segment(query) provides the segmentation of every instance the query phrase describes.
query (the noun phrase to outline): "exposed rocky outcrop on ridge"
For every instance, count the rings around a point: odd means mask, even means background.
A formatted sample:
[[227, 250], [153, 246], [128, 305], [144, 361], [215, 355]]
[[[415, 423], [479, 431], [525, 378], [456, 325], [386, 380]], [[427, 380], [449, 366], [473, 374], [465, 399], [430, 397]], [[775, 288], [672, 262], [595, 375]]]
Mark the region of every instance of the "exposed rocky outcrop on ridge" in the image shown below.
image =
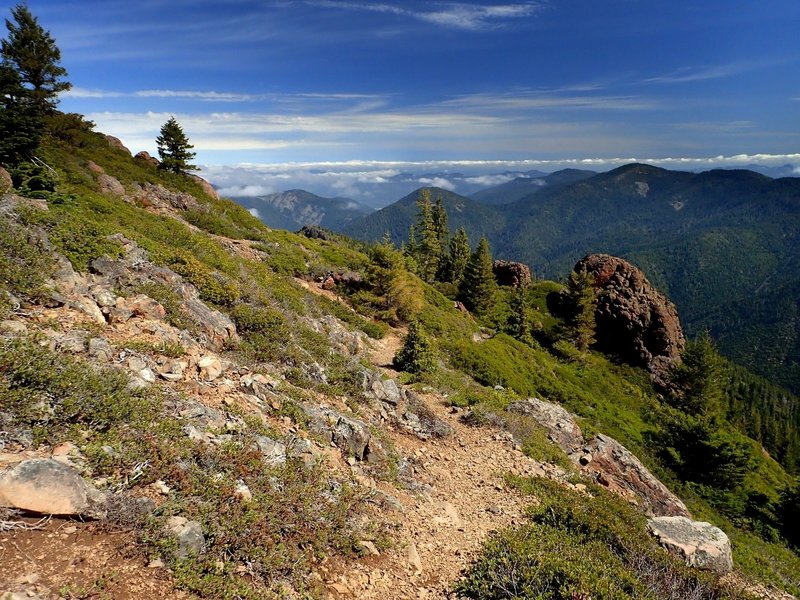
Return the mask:
[[574, 267], [578, 271], [584, 269], [594, 277], [594, 285], [599, 291], [596, 313], [596, 346], [602, 351], [617, 355], [629, 363], [647, 368], [659, 385], [665, 385], [665, 376], [671, 364], [678, 360], [685, 345], [685, 339], [675, 305], [671, 302], [652, 285], [641, 270], [624, 259], [604, 254], [591, 254], [580, 260]]
[[492, 266], [495, 278], [498, 284], [502, 286], [521, 287], [525, 287], [531, 284], [532, 280], [532, 275], [529, 266], [519, 262], [505, 260], [495, 260]]
[[637, 505], [649, 516], [689, 516], [689, 512], [681, 500], [671, 492], [627, 449], [611, 437], [600, 434], [586, 441], [574, 416], [560, 406], [534, 398], [509, 404], [509, 411], [530, 417], [547, 430], [550, 439], [561, 447], [584, 474], [616, 494]]

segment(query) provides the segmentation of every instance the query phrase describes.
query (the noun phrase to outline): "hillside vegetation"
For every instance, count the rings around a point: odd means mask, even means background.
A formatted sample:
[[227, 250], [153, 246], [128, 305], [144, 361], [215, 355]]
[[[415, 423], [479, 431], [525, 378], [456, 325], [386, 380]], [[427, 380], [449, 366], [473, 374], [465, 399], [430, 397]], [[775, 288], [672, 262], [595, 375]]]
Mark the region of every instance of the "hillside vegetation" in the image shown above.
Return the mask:
[[[797, 273], [790, 267], [800, 260], [800, 178], [773, 179], [747, 170], [716, 170], [695, 174], [633, 164], [575, 182], [540, 187], [533, 193], [502, 206], [476, 206], [465, 198], [454, 199], [451, 193], [434, 189], [432, 196], [442, 195], [453, 222], [469, 231], [473, 241], [486, 234], [497, 256], [527, 263], [541, 278], [563, 278], [579, 258], [595, 251], [623, 257], [640, 266], [664, 293], [676, 303], [690, 337], [708, 328], [725, 356], [796, 392], [800, 390]], [[387, 231], [395, 243], [405, 242], [413, 217], [408, 196], [394, 204], [347, 226], [344, 231], [363, 240], [379, 240]], [[505, 190], [499, 187], [496, 196], [502, 198]]]
[[[785, 545], [793, 540], [787, 517], [796, 501], [788, 456], [775, 452], [785, 469], [745, 434], [771, 447], [771, 439], [796, 440], [797, 428], [774, 431], [777, 420], [796, 414], [796, 400], [742, 371], [725, 370], [730, 392], [709, 421], [693, 421], [656, 392], [646, 372], [571, 345], [566, 320], [548, 309], [548, 297], [563, 286], [541, 280], [522, 291], [491, 287], [492, 300], [477, 318], [453, 307], [453, 285], [423, 281], [414, 272], [420, 265], [389, 244], [362, 245], [329, 234], [327, 241], [270, 229], [234, 203], [209, 196], [197, 181], [132, 158], [76, 115], [57, 115], [37, 154], [51, 168], [22, 165], [13, 171], [17, 191], [38, 201], [5, 196], [0, 235], [6, 259], [2, 266], [7, 324], [0, 359], [0, 388], [7, 450], [43, 451], [68, 441], [78, 450], [86, 474], [122, 503], [134, 502], [164, 485], [169, 491], [144, 513], [123, 508], [109, 515], [111, 523], [135, 532], [140, 554], [163, 559], [178, 587], [204, 597], [276, 597], [289, 593], [323, 597], [327, 584], [318, 577], [323, 562], [337, 556], [344, 570], [362, 555], [365, 541], [390, 555], [394, 552], [391, 520], [358, 478], [369, 477], [401, 489], [417, 489], [401, 450], [393, 446], [373, 393], [375, 382], [364, 348], [409, 322], [420, 331], [397, 364], [410, 372], [395, 375], [408, 399], [413, 390], [443, 397], [475, 427], [507, 427], [531, 460], [558, 465], [559, 487], [525, 479], [513, 484], [553, 509], [531, 513], [531, 524], [503, 531], [489, 541], [462, 583], [443, 582], [466, 597], [503, 597], [500, 565], [525, 559], [526, 590], [540, 589], [543, 598], [569, 598], [580, 592], [608, 598], [657, 598], [660, 584], [630, 561], [627, 553], [644, 546], [679, 589], [689, 586], [708, 599], [733, 593], [711, 577], [691, 575], [636, 529], [620, 528], [616, 504], [587, 525], [566, 513], [576, 500], [559, 486], [582, 481], [566, 457], [535, 424], [505, 411], [511, 402], [531, 395], [560, 404], [580, 416], [583, 432], [612, 434], [685, 498], [692, 512], [721, 526], [733, 537], [735, 562], [744, 578], [800, 592], [800, 559]], [[93, 320], [65, 295], [64, 286], [79, 281], [82, 272], [114, 296], [109, 315]], [[533, 560], [535, 548], [580, 547], [588, 540], [597, 551], [590, 564], [605, 565], [601, 574], [570, 560], [555, 564]], [[201, 524], [205, 546], [200, 554], [186, 554], [165, 531], [176, 516]], [[163, 324], [151, 325], [113, 310], [155, 302], [163, 308]], [[725, 479], [685, 467], [693, 461], [706, 461], [711, 450], [722, 465], [736, 465]], [[185, 292], [194, 289], [221, 325], [193, 318]], [[337, 299], [307, 290], [334, 272]], [[264, 466], [264, 448], [283, 448], [285, 462]], [[695, 449], [667, 436], [692, 430], [699, 435]], [[612, 537], [619, 544], [613, 557], [601, 548]], [[416, 410], [422, 422], [437, 423], [421, 405]], [[519, 310], [529, 317], [528, 326], [519, 326]], [[35, 193], [29, 191], [32, 178], [42, 178]], [[67, 258], [76, 276], [53, 251]]]

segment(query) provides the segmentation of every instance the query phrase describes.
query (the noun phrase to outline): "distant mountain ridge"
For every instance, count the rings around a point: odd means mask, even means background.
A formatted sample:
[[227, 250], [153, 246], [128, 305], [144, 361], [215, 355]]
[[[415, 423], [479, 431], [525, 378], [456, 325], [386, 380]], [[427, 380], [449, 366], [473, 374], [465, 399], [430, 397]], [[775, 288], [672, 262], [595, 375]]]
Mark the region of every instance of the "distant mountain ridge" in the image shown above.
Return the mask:
[[[444, 196], [452, 230], [463, 225], [473, 240], [483, 234], [489, 237], [495, 257], [519, 260], [530, 265], [538, 278], [564, 277], [580, 257], [597, 251], [623, 257], [641, 267], [651, 280], [675, 302], [690, 335], [708, 327], [727, 356], [798, 392], [800, 384], [800, 297], [790, 295], [800, 287], [800, 275], [793, 265], [800, 264], [800, 178], [773, 178], [748, 170], [672, 171], [636, 162], [564, 185], [541, 186], [514, 202], [496, 205], [481, 204], [463, 196]], [[415, 192], [392, 205], [348, 224], [343, 231], [358, 238], [376, 240], [388, 232], [396, 243], [404, 242], [415, 215]], [[461, 210], [450, 210], [450, 201]]]
[[548, 186], [563, 185], [576, 182], [593, 176], [598, 173], [593, 171], [574, 169], [564, 169], [553, 173], [536, 176], [517, 177], [506, 183], [491, 187], [474, 193], [470, 197], [479, 202], [492, 205], [509, 204], [535, 193]]
[[372, 213], [373, 209], [348, 198], [325, 198], [304, 190], [295, 189], [256, 197], [238, 197], [233, 199], [271, 227], [292, 230], [296, 230], [305, 225], [316, 225], [332, 229], [341, 229], [354, 219]]

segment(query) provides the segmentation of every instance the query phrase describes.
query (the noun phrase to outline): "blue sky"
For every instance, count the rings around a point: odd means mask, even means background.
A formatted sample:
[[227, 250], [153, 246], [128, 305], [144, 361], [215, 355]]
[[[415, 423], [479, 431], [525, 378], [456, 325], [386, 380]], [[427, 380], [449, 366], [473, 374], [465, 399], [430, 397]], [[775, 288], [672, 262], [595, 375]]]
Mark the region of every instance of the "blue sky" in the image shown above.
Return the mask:
[[[209, 167], [325, 163], [380, 166], [425, 161], [439, 166], [454, 161], [490, 161], [539, 168], [586, 160], [585, 164], [613, 164], [615, 159], [661, 160], [665, 166], [681, 164], [681, 158], [698, 159], [689, 163], [800, 162], [800, 79], [799, 0], [557, 0], [456, 2], [300, 0], [293, 1], [209, 0], [28, 0], [29, 8], [56, 39], [74, 89], [62, 98], [61, 110], [84, 113], [103, 131], [119, 137], [133, 150], [155, 151], [154, 139], [162, 122], [175, 114], [196, 147], [198, 163]], [[1, 1], [0, 8], [6, 16], [12, 3]]]

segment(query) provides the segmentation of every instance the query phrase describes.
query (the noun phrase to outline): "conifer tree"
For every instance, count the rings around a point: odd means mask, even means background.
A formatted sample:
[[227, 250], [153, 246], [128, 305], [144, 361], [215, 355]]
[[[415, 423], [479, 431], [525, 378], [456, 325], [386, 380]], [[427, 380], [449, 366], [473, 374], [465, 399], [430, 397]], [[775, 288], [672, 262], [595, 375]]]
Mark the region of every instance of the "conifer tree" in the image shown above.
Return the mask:
[[31, 99], [30, 91], [23, 86], [17, 73], [9, 64], [3, 63], [0, 67], [0, 164], [7, 166], [14, 166], [24, 160], [30, 159], [38, 146], [42, 135], [42, 120]]
[[472, 252], [465, 229], [462, 226], [454, 235], [450, 241], [446, 264], [446, 272], [443, 279], [458, 286], [460, 285]]
[[459, 291], [459, 298], [469, 310], [479, 315], [487, 313], [493, 302], [497, 288], [492, 267], [492, 257], [488, 241], [484, 235], [472, 255], [466, 267]]
[[394, 357], [394, 363], [397, 368], [414, 374], [433, 372], [436, 368], [436, 361], [432, 341], [419, 321], [415, 320], [409, 324], [409, 329], [403, 345]]
[[[434, 216], [434, 210], [429, 189], [422, 189], [417, 200], [418, 211], [416, 221], [409, 235], [409, 242], [408, 246], [412, 251], [411, 255], [418, 267], [418, 275], [424, 280], [430, 283], [434, 281], [439, 270], [443, 253]], [[436, 218], [441, 219], [441, 214]]]
[[585, 352], [594, 341], [595, 327], [596, 293], [593, 276], [584, 269], [578, 271], [574, 270], [570, 273], [567, 284], [567, 300], [569, 311], [567, 323], [570, 338], [578, 350]]
[[160, 161], [159, 168], [176, 173], [183, 173], [197, 168], [188, 162], [195, 158], [195, 153], [190, 151], [193, 147], [190, 143], [182, 128], [175, 118], [171, 117], [162, 127], [156, 140]]
[[712, 417], [723, 412], [723, 399], [725, 391], [725, 368], [723, 360], [718, 353], [708, 331], [703, 331], [695, 340], [688, 343], [681, 357], [682, 361], [671, 370], [671, 381], [675, 389], [672, 399], [672, 404], [687, 414], [700, 417]]
[[516, 288], [511, 299], [510, 306], [510, 314], [506, 326], [507, 333], [516, 339], [524, 343], [529, 345], [533, 343], [533, 318], [531, 309], [528, 302], [525, 288], [521, 286]]
[[68, 71], [59, 65], [61, 54], [49, 32], [40, 27], [37, 19], [24, 4], [17, 4], [11, 11], [13, 21], [6, 18], [5, 23], [8, 30], [8, 38], [3, 40], [0, 52], [4, 63], [10, 65], [16, 70], [23, 85], [31, 90], [31, 99], [41, 115], [53, 112], [58, 101], [57, 94], [71, 88], [71, 84], [63, 79]]

